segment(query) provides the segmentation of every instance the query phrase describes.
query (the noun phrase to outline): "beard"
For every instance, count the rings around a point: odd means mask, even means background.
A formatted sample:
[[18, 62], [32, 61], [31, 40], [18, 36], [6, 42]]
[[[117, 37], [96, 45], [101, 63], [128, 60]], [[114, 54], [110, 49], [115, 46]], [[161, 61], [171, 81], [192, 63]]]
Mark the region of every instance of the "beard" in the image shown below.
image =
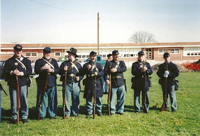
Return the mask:
[[48, 54], [46, 54], [45, 57], [46, 59], [50, 59], [52, 57]]

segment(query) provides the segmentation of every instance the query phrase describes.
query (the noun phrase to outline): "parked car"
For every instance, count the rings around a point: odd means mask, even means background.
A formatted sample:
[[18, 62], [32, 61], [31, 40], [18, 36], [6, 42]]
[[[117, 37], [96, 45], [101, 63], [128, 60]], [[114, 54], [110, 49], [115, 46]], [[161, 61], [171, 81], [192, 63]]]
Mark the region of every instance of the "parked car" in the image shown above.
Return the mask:
[[0, 69], [0, 78], [4, 78], [3, 69], [5, 64], [5, 60], [1, 60], [0, 63], [1, 68]]

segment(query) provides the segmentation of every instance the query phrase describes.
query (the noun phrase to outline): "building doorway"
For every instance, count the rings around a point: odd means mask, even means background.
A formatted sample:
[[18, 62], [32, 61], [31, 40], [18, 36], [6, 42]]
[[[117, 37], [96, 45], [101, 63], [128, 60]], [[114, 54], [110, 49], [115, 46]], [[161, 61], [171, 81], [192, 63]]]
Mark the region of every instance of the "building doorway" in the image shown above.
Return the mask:
[[152, 49], [150, 48], [146, 48], [146, 58], [147, 60], [151, 60], [152, 58]]

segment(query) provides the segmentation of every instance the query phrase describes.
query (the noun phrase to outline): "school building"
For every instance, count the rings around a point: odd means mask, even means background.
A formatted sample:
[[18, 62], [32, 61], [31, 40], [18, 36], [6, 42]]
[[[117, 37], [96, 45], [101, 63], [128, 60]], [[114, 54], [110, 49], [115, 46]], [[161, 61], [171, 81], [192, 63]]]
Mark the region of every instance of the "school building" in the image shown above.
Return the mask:
[[[101, 55], [106, 61], [107, 57], [107, 54], [112, 53], [113, 50], [118, 50], [120, 54], [120, 60], [124, 60], [126, 62], [131, 62], [136, 61], [137, 57], [137, 53], [142, 50], [145, 52], [147, 60], [163, 61], [163, 53], [168, 51], [171, 55], [171, 59], [173, 60], [180, 61], [195, 61], [200, 59], [200, 42], [175, 42], [173, 43], [105, 43], [99, 44], [99, 55]], [[79, 59], [86, 60], [89, 56], [89, 54], [92, 50], [98, 52], [98, 49], [97, 44], [36, 44], [24, 43], [20, 43], [23, 47], [22, 55], [29, 58], [32, 62], [43, 56], [43, 51], [44, 47], [50, 47], [52, 50], [52, 54], [51, 56], [59, 61], [59, 60], [63, 60], [67, 55], [67, 51], [72, 47], [76, 48], [77, 50], [77, 54], [79, 55]], [[13, 47], [14, 47], [16, 43], [1, 43], [0, 53], [1, 57], [0, 55], [1, 60], [6, 60], [12, 56], [13, 56]]]

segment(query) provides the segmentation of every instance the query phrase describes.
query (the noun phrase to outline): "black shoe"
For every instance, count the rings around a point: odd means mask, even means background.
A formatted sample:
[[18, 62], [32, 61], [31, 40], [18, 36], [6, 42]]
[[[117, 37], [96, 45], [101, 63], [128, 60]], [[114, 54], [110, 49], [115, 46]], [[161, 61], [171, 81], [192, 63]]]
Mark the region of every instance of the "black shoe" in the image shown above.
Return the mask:
[[112, 116], [115, 114], [113, 113], [109, 114]]
[[116, 114], [123, 115], [123, 113], [122, 113], [118, 113]]
[[102, 116], [103, 114], [101, 112], [96, 114], [99, 116]]
[[44, 117], [40, 117], [40, 120], [44, 120], [46, 118]]
[[51, 117], [48, 119], [52, 119], [51, 120], [55, 119], [55, 117]]
[[86, 116], [87, 118], [93, 114], [87, 114]]
[[171, 111], [174, 113], [176, 113], [176, 110]]
[[22, 119], [23, 124], [28, 123], [27, 119]]
[[77, 115], [74, 115], [74, 117], [78, 117], [78, 113]]
[[11, 122], [12, 124], [16, 124], [17, 122], [18, 121], [13, 119]]

